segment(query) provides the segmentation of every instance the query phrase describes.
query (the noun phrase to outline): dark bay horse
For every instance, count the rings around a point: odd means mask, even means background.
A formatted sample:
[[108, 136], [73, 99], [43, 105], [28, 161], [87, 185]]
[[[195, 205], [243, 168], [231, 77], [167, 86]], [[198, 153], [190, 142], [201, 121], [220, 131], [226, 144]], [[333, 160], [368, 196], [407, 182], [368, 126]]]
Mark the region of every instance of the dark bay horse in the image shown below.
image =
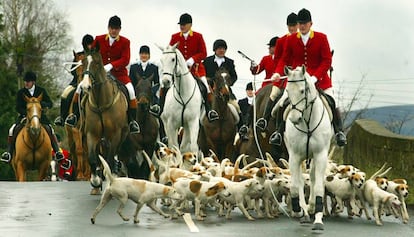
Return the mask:
[[[70, 152], [72, 159], [76, 168], [75, 174], [76, 176], [76, 180], [88, 180], [91, 173], [89, 163], [87, 158], [87, 148], [86, 139], [83, 138], [80, 129], [80, 120], [79, 120], [75, 127], [69, 126], [65, 124], [65, 130], [67, 135]], [[77, 78], [77, 84], [81, 83], [83, 76], [83, 66], [82, 64], [76, 68], [75, 71]], [[85, 56], [83, 52], [79, 53], [75, 53], [75, 51], [73, 51], [74, 58], [73, 62], [78, 62], [79, 60], [83, 60]], [[69, 113], [73, 113], [73, 100], [69, 107]], [[70, 93], [74, 93], [74, 91]]]
[[212, 102], [212, 109], [216, 110], [219, 115], [219, 119], [211, 122], [208, 121], [207, 117], [204, 117], [202, 121], [202, 127], [200, 128], [199, 143], [201, 149], [204, 154], [208, 154], [210, 149], [216, 153], [220, 161], [225, 158], [233, 159], [234, 153], [234, 146], [233, 144], [237, 130], [238, 116], [236, 110], [233, 110], [229, 107], [234, 105], [229, 105], [230, 93], [229, 87], [227, 81], [231, 79], [228, 71], [224, 68], [220, 68], [216, 73], [212, 81], [213, 85], [213, 90], [214, 96]]
[[99, 193], [99, 189], [102, 184], [102, 180], [99, 174], [100, 172], [98, 154], [101, 154], [108, 162], [114, 168], [114, 158], [129, 132], [127, 116], [128, 102], [126, 97], [114, 80], [108, 78], [104, 68], [103, 63], [99, 49], [99, 43], [93, 49], [85, 48], [85, 57], [82, 62], [84, 67], [83, 79], [81, 84], [84, 91], [89, 91], [85, 97], [84, 114], [82, 131], [87, 140], [88, 154], [89, 163], [91, 168], [91, 184], [94, 188], [90, 194]]
[[26, 170], [38, 170], [39, 174], [38, 179], [39, 181], [44, 180], [47, 174], [52, 157], [52, 148], [50, 140], [46, 130], [42, 125], [40, 121], [42, 113], [41, 102], [43, 94], [38, 97], [32, 97], [30, 98], [26, 96], [24, 98], [27, 103], [27, 111], [25, 127], [18, 133], [16, 140], [16, 150], [12, 162], [12, 166], [15, 172], [16, 180], [21, 182], [26, 181]]
[[[260, 129], [257, 129], [256, 132], [257, 137], [260, 148], [264, 157], [266, 152], [270, 153], [275, 160], [277, 160], [281, 157], [287, 158], [286, 152], [284, 147], [282, 148], [274, 146], [269, 144], [269, 138], [272, 133], [276, 130], [275, 122], [275, 118], [271, 117], [269, 121], [268, 125], [265, 131], [261, 133]], [[238, 150], [238, 154], [244, 154], [249, 155], [248, 160], [250, 162], [255, 161], [255, 159], [261, 157], [254, 136], [253, 121], [250, 121], [249, 132], [249, 138], [247, 141], [243, 141], [239, 140], [236, 145], [236, 149]], [[255, 98], [256, 114], [256, 119], [262, 117], [270, 94], [272, 89], [272, 85], [270, 84], [260, 89], [257, 93]], [[253, 116], [250, 117], [253, 118]]]
[[149, 107], [151, 106], [153, 97], [151, 89], [153, 77], [144, 79], [137, 75], [139, 79], [135, 88], [138, 104], [136, 120], [141, 128], [141, 132], [136, 134], [130, 134], [122, 145], [122, 147], [119, 151], [119, 159], [127, 166], [128, 172], [128, 176], [132, 178], [147, 179], [147, 181], [150, 174], [150, 168], [148, 163], [144, 157], [142, 151], [144, 151], [151, 157], [152, 157], [158, 137], [159, 125], [157, 118], [149, 112]]

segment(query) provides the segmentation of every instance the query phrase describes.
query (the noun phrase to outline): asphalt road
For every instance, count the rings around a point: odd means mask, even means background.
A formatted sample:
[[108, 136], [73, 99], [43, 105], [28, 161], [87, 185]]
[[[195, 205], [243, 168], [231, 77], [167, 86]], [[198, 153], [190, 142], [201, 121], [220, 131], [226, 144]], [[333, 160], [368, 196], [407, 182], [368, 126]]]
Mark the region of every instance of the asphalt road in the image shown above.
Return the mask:
[[[92, 213], [99, 202], [101, 195], [89, 196], [90, 186], [88, 182], [28, 182], [24, 183], [10, 182], [0, 182], [0, 237], [7, 236], [28, 236], [32, 237], [43, 236], [127, 236], [164, 236], [168, 237], [177, 236], [212, 236], [222, 237], [231, 236], [244, 237], [281, 236], [285, 237], [294, 236], [318, 236], [353, 237], [362, 236], [367, 237], [414, 236], [414, 225], [412, 220], [407, 224], [403, 224], [400, 220], [393, 217], [383, 217], [384, 226], [380, 227], [375, 225], [375, 221], [356, 217], [350, 221], [345, 215], [337, 217], [324, 217], [325, 229], [322, 233], [313, 233], [310, 225], [302, 225], [298, 222], [285, 216], [275, 219], [258, 219], [249, 222], [237, 209], [233, 211], [231, 220], [216, 216], [213, 212], [209, 212], [206, 220], [201, 222], [193, 220], [195, 225], [199, 232], [192, 232], [182, 217], [172, 220], [161, 216], [146, 207], [142, 209], [139, 215], [140, 223], [134, 224], [132, 220], [128, 222], [123, 221], [116, 212], [118, 203], [115, 199], [109, 203], [96, 218], [96, 224], [91, 224], [90, 219]], [[125, 214], [132, 216], [135, 209], [134, 203], [129, 201], [125, 209]], [[413, 216], [414, 212], [411, 208], [409, 216]]]

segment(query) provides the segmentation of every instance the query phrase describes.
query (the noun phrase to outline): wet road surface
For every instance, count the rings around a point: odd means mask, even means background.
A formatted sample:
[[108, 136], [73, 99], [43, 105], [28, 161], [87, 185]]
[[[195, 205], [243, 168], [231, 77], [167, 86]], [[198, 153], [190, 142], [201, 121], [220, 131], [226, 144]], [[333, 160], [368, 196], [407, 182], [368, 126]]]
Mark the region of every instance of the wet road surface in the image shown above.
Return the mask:
[[[209, 212], [206, 220], [201, 222], [192, 219], [199, 232], [192, 232], [182, 217], [172, 220], [161, 216], [145, 206], [139, 214], [140, 223], [134, 224], [132, 220], [128, 222], [123, 221], [116, 212], [118, 201], [112, 200], [99, 214], [96, 219], [96, 224], [91, 224], [90, 219], [92, 213], [100, 201], [100, 195], [93, 196], [89, 195], [90, 187], [89, 182], [28, 182], [24, 183], [10, 182], [0, 182], [0, 237], [7, 236], [28, 236], [32, 237], [43, 236], [152, 236], [168, 237], [177, 236], [241, 237], [281, 236], [285, 237], [296, 236], [318, 236], [353, 237], [362, 236], [367, 237], [414, 236], [414, 226], [412, 218], [406, 226], [400, 220], [393, 217], [383, 217], [384, 226], [380, 227], [375, 225], [375, 221], [356, 217], [351, 220], [344, 215], [337, 217], [324, 217], [325, 229], [322, 233], [313, 233], [310, 225], [301, 225], [295, 220], [284, 216], [274, 219], [258, 219], [249, 222], [238, 209], [232, 211], [232, 220], [227, 220], [223, 217], [217, 217], [213, 211]], [[132, 217], [136, 205], [129, 201], [124, 211], [125, 214]], [[413, 216], [414, 212], [411, 208], [409, 216]]]

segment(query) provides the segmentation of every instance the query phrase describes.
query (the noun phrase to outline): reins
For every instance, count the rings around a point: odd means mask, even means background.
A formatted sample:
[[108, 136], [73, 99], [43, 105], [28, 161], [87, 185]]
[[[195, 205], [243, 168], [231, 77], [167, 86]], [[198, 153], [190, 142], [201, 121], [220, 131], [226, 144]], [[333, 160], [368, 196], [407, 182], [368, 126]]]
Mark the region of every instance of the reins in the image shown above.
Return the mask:
[[181, 126], [184, 126], [184, 112], [186, 107], [193, 97], [194, 96], [197, 85], [196, 81], [194, 84], [193, 90], [190, 97], [185, 102], [180, 92], [181, 90], [181, 84], [180, 82], [178, 88], [176, 85], [176, 80], [174, 79], [178, 78], [181, 81], [182, 77], [190, 73], [190, 72], [187, 68], [187, 71], [183, 74], [179, 74], [177, 73], [178, 63], [178, 58], [177, 53], [172, 51], [167, 51], [169, 52], [163, 52], [163, 54], [175, 54], [175, 63], [174, 68], [172, 73], [167, 72], [163, 72], [163, 75], [166, 75], [171, 76], [172, 80], [172, 84], [175, 90], [173, 90], [173, 95], [175, 100], [183, 107], [181, 113]]

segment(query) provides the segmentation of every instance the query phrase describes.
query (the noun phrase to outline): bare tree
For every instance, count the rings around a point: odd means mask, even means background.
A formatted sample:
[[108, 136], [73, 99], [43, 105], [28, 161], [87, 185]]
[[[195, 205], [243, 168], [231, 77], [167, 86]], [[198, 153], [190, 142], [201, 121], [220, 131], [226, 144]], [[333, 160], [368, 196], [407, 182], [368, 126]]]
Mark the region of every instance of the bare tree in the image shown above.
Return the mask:
[[413, 115], [407, 111], [403, 112], [405, 113], [399, 113], [398, 115], [394, 114], [390, 114], [387, 123], [386, 121], [384, 127], [391, 131], [398, 134], [401, 134], [403, 126], [408, 122], [414, 120], [414, 115]]
[[344, 125], [344, 129], [347, 130], [350, 128], [355, 120], [362, 118], [368, 109], [370, 103], [373, 96], [373, 94], [368, 95], [368, 100], [363, 103], [361, 99], [362, 97], [366, 97], [367, 95], [364, 94], [364, 81], [368, 75], [363, 73], [361, 78], [355, 90], [351, 94], [350, 92], [351, 98], [348, 100], [344, 100], [344, 96], [343, 89], [340, 84], [338, 96], [338, 101], [350, 101], [346, 104], [344, 104], [342, 112], [342, 117], [343, 121], [345, 121]]
[[3, 37], [5, 46], [9, 49], [9, 58], [8, 65], [10, 69], [15, 69], [18, 76], [21, 76], [24, 71], [29, 70], [34, 70], [41, 74], [49, 86], [53, 84], [53, 79], [57, 73], [60, 73], [61, 68], [59, 59], [62, 52], [66, 50], [71, 40], [67, 33], [70, 29], [70, 25], [66, 20], [65, 14], [57, 10], [53, 1], [43, 0], [1, 0], [1, 10], [4, 15], [4, 20], [5, 30], [1, 33]]

